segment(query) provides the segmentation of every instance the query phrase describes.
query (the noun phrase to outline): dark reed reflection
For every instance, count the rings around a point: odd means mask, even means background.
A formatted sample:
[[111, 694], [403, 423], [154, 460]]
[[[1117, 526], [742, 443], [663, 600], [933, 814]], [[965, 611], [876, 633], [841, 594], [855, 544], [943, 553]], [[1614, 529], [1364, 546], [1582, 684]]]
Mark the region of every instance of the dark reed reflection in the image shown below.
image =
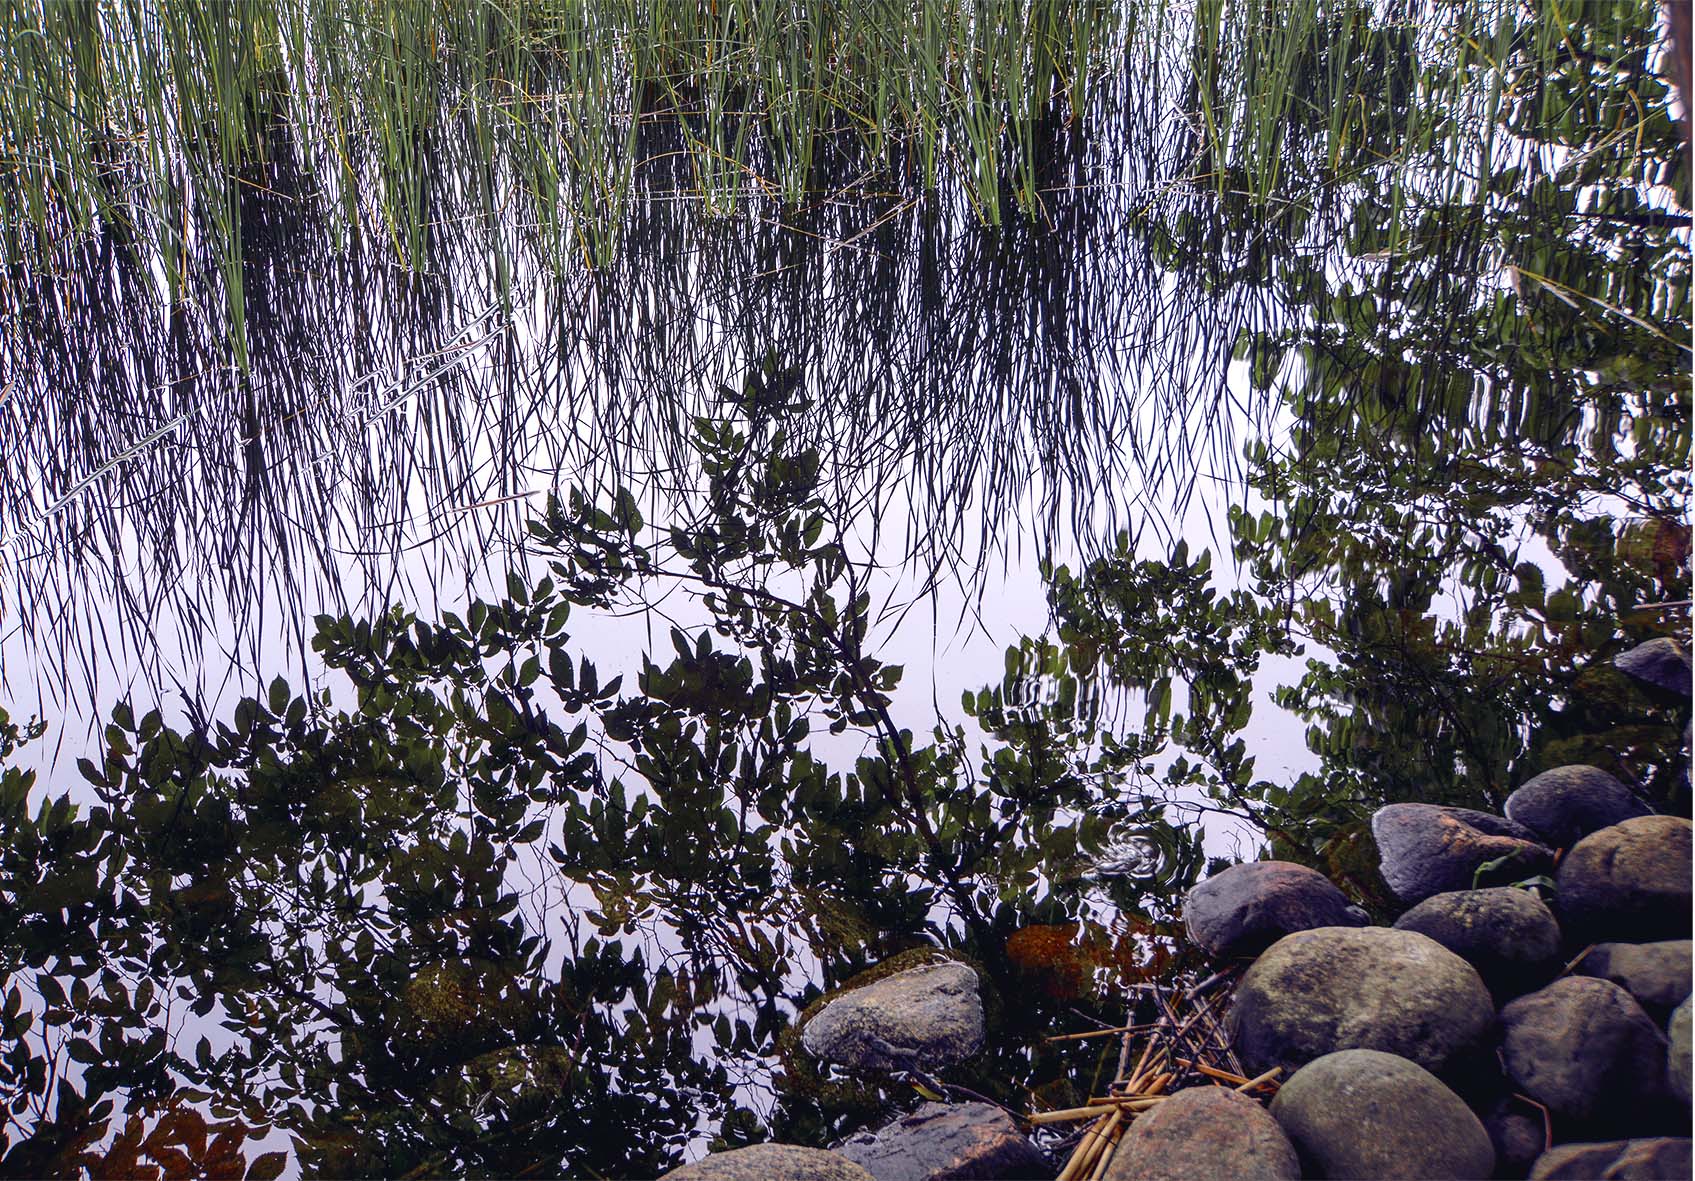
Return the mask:
[[[398, 269], [379, 239], [336, 240], [305, 193], [283, 134], [238, 191], [246, 372], [229, 363], [230, 323], [217, 299], [182, 302], [161, 314], [156, 283], [107, 232], [60, 260], [61, 270], [14, 273], [0, 502], [8, 545], [5, 614], [14, 652], [29, 654], [44, 701], [96, 685], [102, 661], [136, 662], [159, 677], [160, 637], [180, 632], [188, 663], [214, 663], [214, 645], [247, 662], [280, 631], [303, 649], [302, 622], [321, 608], [394, 596], [424, 568], [440, 587], [522, 535], [515, 527], [542, 489], [632, 480], [662, 502], [694, 481], [684, 443], [694, 416], [723, 413], [719, 390], [771, 355], [796, 370], [809, 402], [799, 430], [825, 455], [836, 506], [895, 538], [891, 560], [911, 562], [914, 585], [968, 571], [1010, 535], [1026, 532], [1041, 548], [1106, 535], [1185, 495], [1197, 472], [1229, 465], [1224, 378], [1232, 345], [1265, 314], [1226, 244], [1176, 265], [1152, 245], [1173, 218], [1198, 227], [1209, 199], [1180, 180], [1193, 133], [1165, 116], [1157, 92], [1126, 79], [1097, 138], [1054, 122], [1039, 139], [1042, 216], [983, 226], [959, 192], [888, 189], [851, 142], [826, 141], [816, 199], [796, 210], [753, 194], [734, 217], [707, 217], [684, 193], [681, 121], [656, 120], [641, 126], [639, 184], [611, 266], [553, 268], [520, 204], [491, 226], [466, 190], [474, 170], [448, 130], [421, 181], [431, 209], [428, 263], [418, 275]], [[194, 285], [213, 290], [219, 275], [205, 262]], [[1229, 267], [1236, 280], [1222, 292], [1210, 280]]]

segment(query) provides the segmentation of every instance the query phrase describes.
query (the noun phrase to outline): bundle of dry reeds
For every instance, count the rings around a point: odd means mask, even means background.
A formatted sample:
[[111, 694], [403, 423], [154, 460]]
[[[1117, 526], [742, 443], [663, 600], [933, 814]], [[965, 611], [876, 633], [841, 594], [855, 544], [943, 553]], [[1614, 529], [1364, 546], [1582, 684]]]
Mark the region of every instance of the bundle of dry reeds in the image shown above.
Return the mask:
[[[1193, 987], [1170, 992], [1152, 984], [1137, 985], [1138, 990], [1150, 995], [1160, 1016], [1153, 1022], [1061, 1035], [1048, 1040], [1057, 1041], [1113, 1036], [1122, 1038], [1118, 1068], [1106, 1094], [1090, 1098], [1085, 1106], [1031, 1113], [1029, 1122], [1038, 1126], [1088, 1122], [1084, 1129], [1060, 1144], [1071, 1153], [1057, 1181], [1097, 1181], [1105, 1174], [1117, 1145], [1136, 1117], [1158, 1105], [1172, 1092], [1196, 1085], [1230, 1086], [1241, 1093], [1275, 1094], [1278, 1068], [1249, 1079], [1229, 1045], [1218, 1018], [1231, 991], [1235, 969], [1215, 975]], [[1144, 1043], [1133, 1069], [1126, 1069], [1138, 1038]]]

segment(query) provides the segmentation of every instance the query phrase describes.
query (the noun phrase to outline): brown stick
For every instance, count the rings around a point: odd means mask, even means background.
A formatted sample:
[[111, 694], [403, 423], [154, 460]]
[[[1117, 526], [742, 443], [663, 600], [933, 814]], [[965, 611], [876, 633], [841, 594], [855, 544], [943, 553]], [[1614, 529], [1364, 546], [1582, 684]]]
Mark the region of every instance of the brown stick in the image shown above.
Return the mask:
[[1049, 1036], [1043, 1040], [1049, 1042], [1080, 1040], [1103, 1036], [1127, 1034], [1142, 1032], [1156, 1028], [1158, 1023], [1131, 1025]]
[[1109, 1166], [1117, 1147], [1123, 1136], [1122, 1125], [1115, 1128], [1109, 1127], [1090, 1177], [1090, 1181], [1100, 1181]]
[[1088, 1159], [1092, 1158], [1096, 1137], [1096, 1133], [1105, 1128], [1119, 1113], [1115, 1111], [1111, 1115], [1102, 1116], [1095, 1125], [1086, 1131], [1056, 1181], [1077, 1181]]
[[1276, 1078], [1282, 1071], [1282, 1067], [1274, 1067], [1251, 1080], [1247, 1080], [1236, 1087], [1236, 1091], [1245, 1093], [1269, 1082]]

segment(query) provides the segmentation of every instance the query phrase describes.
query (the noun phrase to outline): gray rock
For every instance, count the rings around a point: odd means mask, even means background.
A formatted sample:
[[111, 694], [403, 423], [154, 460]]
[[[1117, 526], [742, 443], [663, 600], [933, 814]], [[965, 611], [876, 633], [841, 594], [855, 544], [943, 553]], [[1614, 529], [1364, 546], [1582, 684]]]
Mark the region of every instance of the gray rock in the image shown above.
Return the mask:
[[1254, 1075], [1277, 1065], [1289, 1072], [1319, 1057], [1342, 1049], [1367, 1048], [1398, 1054], [1439, 1072], [1479, 1047], [1492, 1029], [1494, 1012], [1490, 994], [1474, 968], [1424, 934], [1379, 927], [1318, 929], [1289, 935], [1268, 949], [1242, 976], [1226, 1021], [1235, 1051]]
[[1691, 993], [1692, 941], [1685, 939], [1645, 943], [1600, 943], [1591, 948], [1576, 967], [1581, 974], [1609, 980], [1626, 989], [1651, 1016], [1662, 1020]]
[[1660, 1181], [1689, 1181], [1692, 1166], [1691, 1139], [1661, 1137], [1655, 1138], [1557, 1145], [1539, 1158], [1530, 1174], [1532, 1181]]
[[1541, 1112], [1523, 1101], [1509, 1096], [1496, 1102], [1480, 1118], [1495, 1150], [1496, 1158], [1496, 1178], [1523, 1178], [1547, 1147], [1547, 1127]]
[[1518, 1090], [1547, 1107], [1556, 1117], [1582, 1121], [1605, 1121], [1632, 1116], [1641, 1106], [1653, 1106], [1664, 1095], [1665, 1038], [1628, 992], [1607, 980], [1570, 976], [1508, 1004], [1501, 1011], [1503, 1064]]
[[962, 1181], [1045, 1176], [1052, 1172], [1047, 1160], [1001, 1108], [975, 1102], [953, 1105], [931, 1102], [876, 1131], [859, 1133], [834, 1147], [837, 1153], [861, 1166], [878, 1181]]
[[1691, 1102], [1692, 1043], [1690, 999], [1686, 999], [1674, 1012], [1668, 1024], [1668, 1082], [1672, 1092], [1686, 1104]]
[[1626, 785], [1603, 770], [1591, 766], [1573, 765], [1555, 768], [1533, 777], [1508, 796], [1503, 809], [1507, 817], [1535, 833], [1539, 839], [1556, 848], [1568, 848], [1586, 835], [1634, 817], [1649, 814], [1651, 810], [1631, 793]]
[[663, 1181], [875, 1181], [871, 1174], [860, 1166], [833, 1152], [797, 1146], [768, 1143], [709, 1155], [696, 1162], [682, 1166], [664, 1175]]
[[[1412, 904], [1439, 893], [1469, 889], [1477, 885], [1505, 884], [1544, 872], [1552, 865], [1553, 852], [1538, 842], [1531, 831], [1505, 818], [1474, 810], [1415, 803], [1384, 806], [1372, 816], [1372, 833], [1380, 854], [1382, 876], [1400, 900]], [[1507, 859], [1506, 863], [1480, 874], [1483, 865]]]
[[1377, 1051], [1355, 1049], [1326, 1055], [1301, 1068], [1281, 1087], [1269, 1110], [1299, 1151], [1310, 1178], [1488, 1178], [1494, 1170], [1495, 1153], [1484, 1126], [1462, 1100], [1430, 1072], [1402, 1057]]
[[1425, 934], [1474, 966], [1498, 1002], [1545, 984], [1561, 964], [1561, 933], [1551, 910], [1529, 891], [1508, 886], [1437, 894], [1421, 902], [1398, 919], [1394, 928]]
[[861, 1070], [933, 1069], [972, 1056], [983, 1046], [984, 1016], [976, 972], [966, 965], [950, 961], [908, 969], [846, 993], [829, 1003], [808, 1022], [801, 1035], [804, 1048], [816, 1058]]
[[1256, 954], [1286, 934], [1319, 927], [1365, 925], [1369, 919], [1363, 910], [1350, 904], [1345, 896], [1327, 877], [1305, 866], [1283, 861], [1258, 861], [1233, 866], [1201, 882], [1190, 891], [1184, 906], [1184, 918], [1190, 938], [1213, 956], [1220, 958]]
[[1669, 637], [1661, 637], [1646, 642], [1618, 655], [1614, 660], [1614, 665], [1636, 679], [1663, 689], [1687, 696], [1691, 694], [1691, 666], [1689, 655], [1677, 641]]
[[1691, 933], [1691, 822], [1677, 817], [1653, 815], [1634, 818], [1586, 836], [1567, 852], [1558, 869], [1555, 908], [1569, 940], [1645, 941], [1688, 938]]
[[1298, 1181], [1301, 1175], [1297, 1153], [1277, 1123], [1258, 1102], [1221, 1087], [1195, 1087], [1176, 1092], [1162, 1103], [1136, 1118], [1116, 1149], [1104, 1177], [1106, 1181], [1213, 1181], [1217, 1178], [1239, 1178], [1248, 1181]]

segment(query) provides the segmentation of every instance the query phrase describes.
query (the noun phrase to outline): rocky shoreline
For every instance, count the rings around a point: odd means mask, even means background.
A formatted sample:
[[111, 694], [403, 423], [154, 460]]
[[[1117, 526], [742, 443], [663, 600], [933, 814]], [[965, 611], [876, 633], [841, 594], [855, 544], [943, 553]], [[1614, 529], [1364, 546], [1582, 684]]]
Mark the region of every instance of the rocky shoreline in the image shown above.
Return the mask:
[[[1278, 1080], [1269, 1104], [1214, 1080], [1137, 1103], [1115, 1148], [1091, 1158], [1086, 1176], [1101, 1181], [1188, 1181], [1193, 1178], [1689, 1178], [1691, 1174], [1691, 824], [1683, 818], [1655, 814], [1622, 783], [1595, 767], [1569, 766], [1536, 775], [1507, 798], [1502, 815], [1421, 803], [1390, 804], [1372, 818], [1382, 875], [1404, 910], [1391, 926], [1377, 926], [1321, 873], [1289, 862], [1265, 861], [1235, 865], [1196, 885], [1184, 902], [1187, 936], [1234, 978], [1222, 1029], [1245, 1074]], [[766, 1144], [713, 1155], [668, 1174], [679, 1181], [822, 1179], [862, 1181], [963, 1181], [968, 1178], [1054, 1178], [1058, 1171], [1006, 1110], [988, 1102], [934, 1103], [828, 1150]], [[969, 966], [939, 957], [837, 996], [812, 1012], [800, 1036], [807, 1055], [851, 1071], [934, 1070], [978, 1052], [986, 1032], [977, 976]], [[1625, 670], [1688, 693], [1688, 664], [1672, 641], [1655, 641], [1618, 659]]]

